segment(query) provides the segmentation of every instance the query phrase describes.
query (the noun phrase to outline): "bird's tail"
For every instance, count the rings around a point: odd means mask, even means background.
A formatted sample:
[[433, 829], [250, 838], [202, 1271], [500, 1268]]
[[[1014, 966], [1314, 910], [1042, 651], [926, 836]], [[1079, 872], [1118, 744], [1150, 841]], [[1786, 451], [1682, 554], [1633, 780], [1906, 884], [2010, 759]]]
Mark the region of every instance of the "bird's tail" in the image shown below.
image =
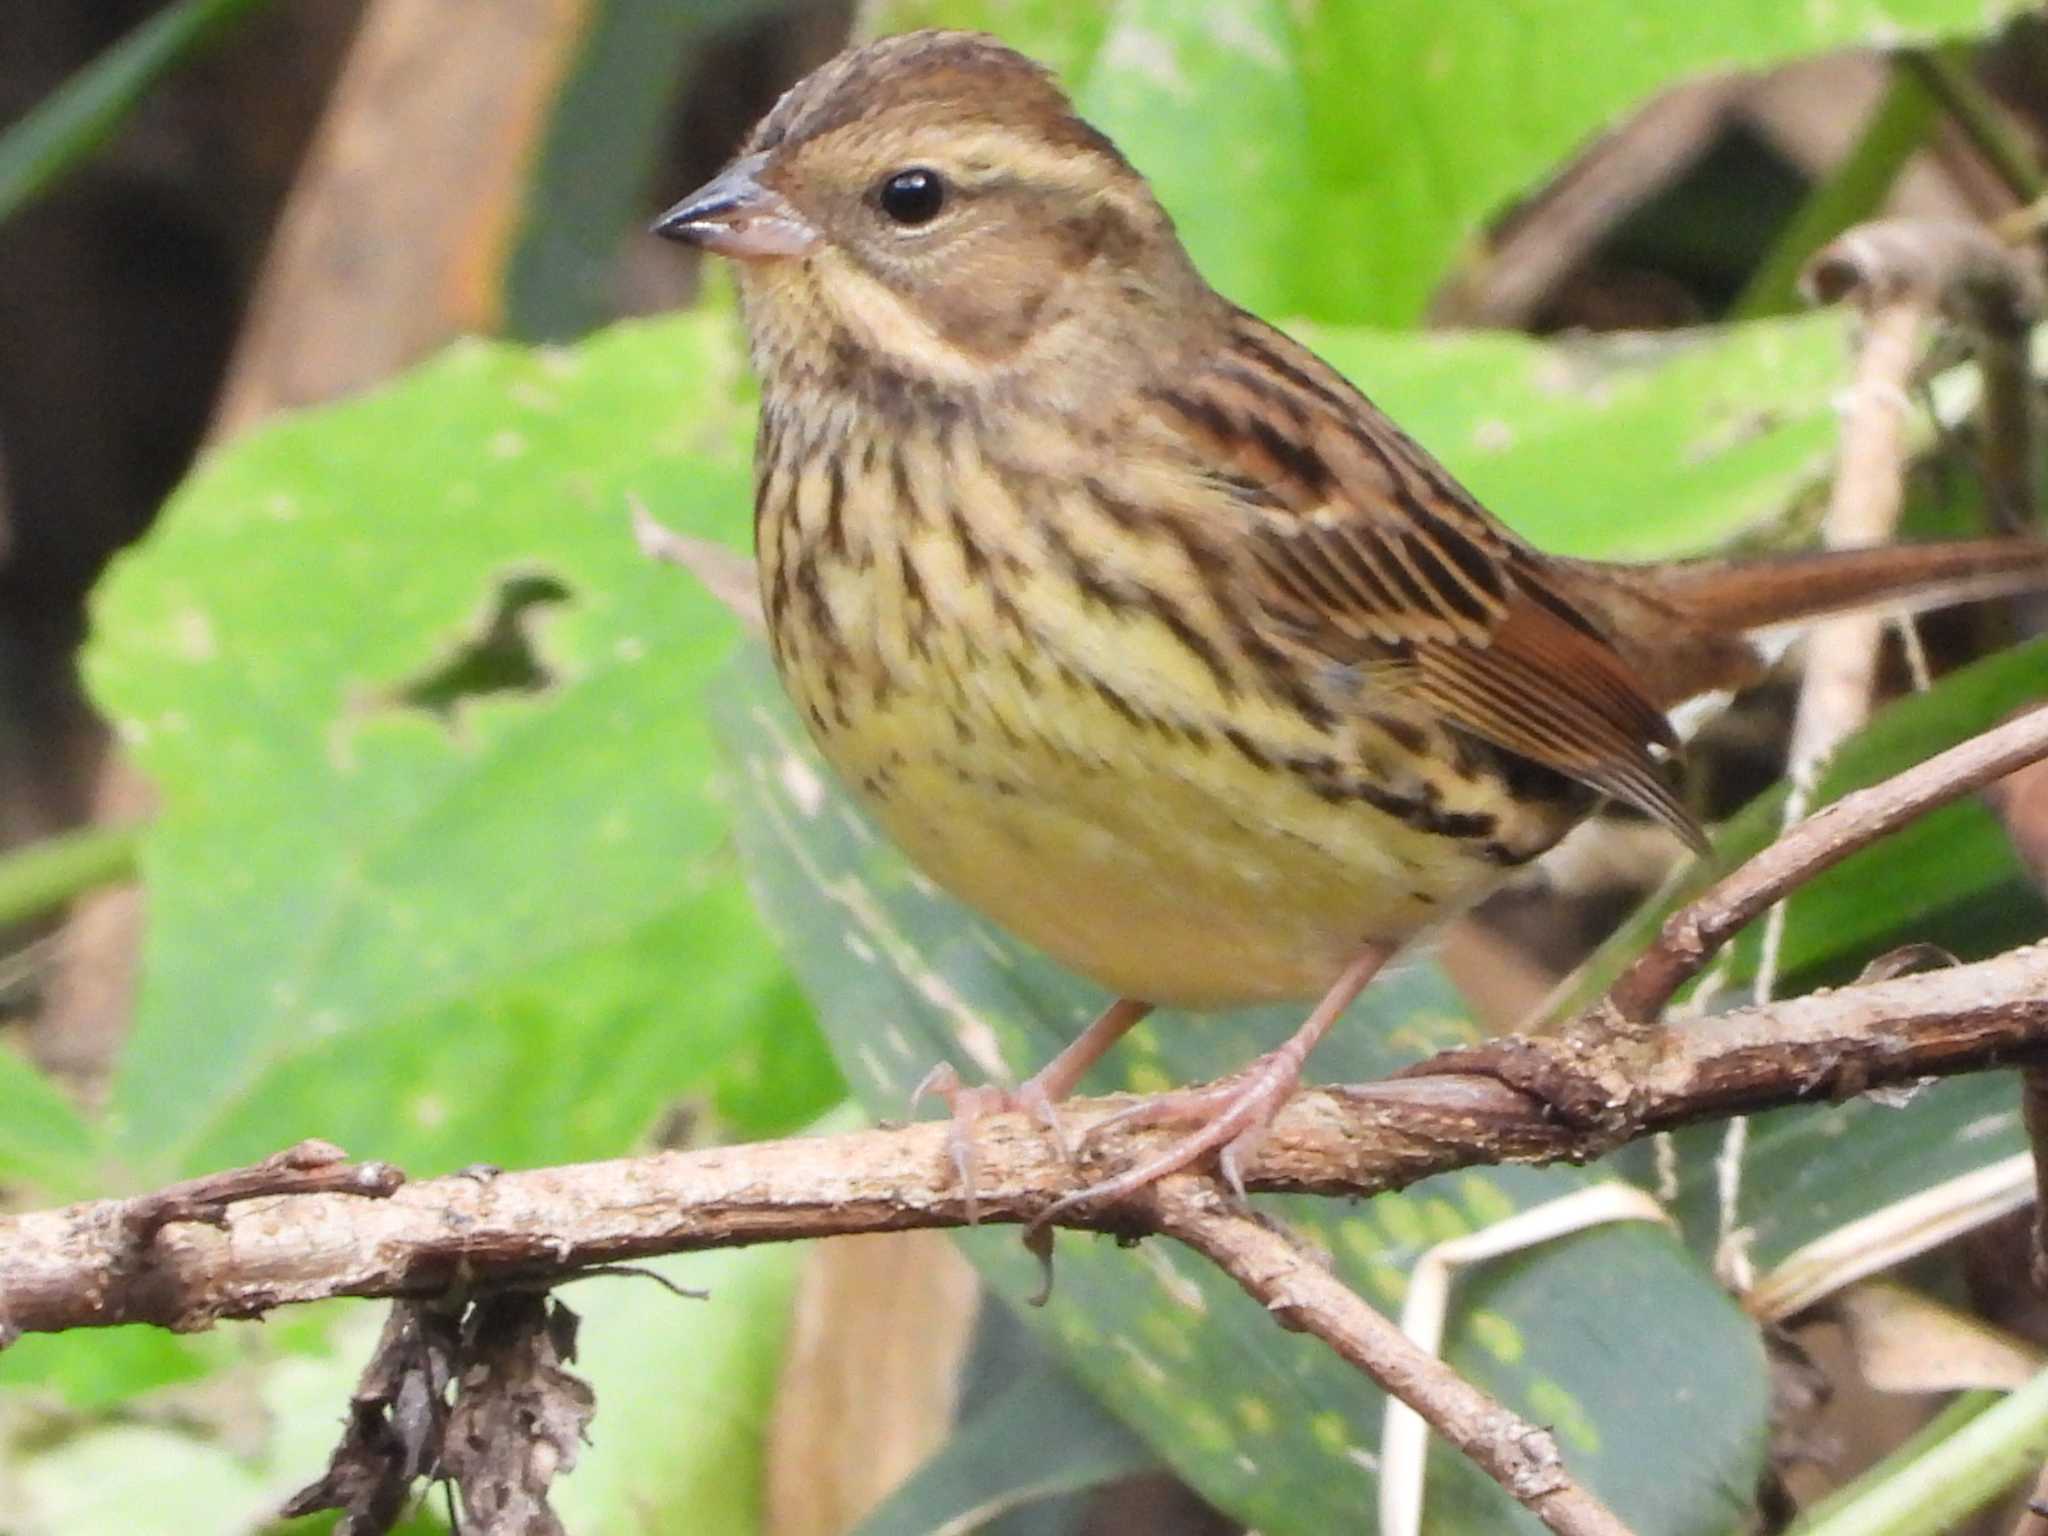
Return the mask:
[[1756, 559], [1679, 561], [1642, 568], [1655, 592], [1692, 619], [1719, 633], [1750, 633], [1854, 611], [1916, 612], [1954, 604], [2048, 589], [2048, 540], [2016, 538], [1882, 546], [1770, 556]]
[[2048, 540], [2012, 538], [1883, 546], [1737, 559], [1708, 559], [1628, 566], [1581, 564], [1579, 589], [1664, 707], [1715, 689], [1746, 686], [1761, 674], [1762, 662], [1749, 639], [1849, 612], [1911, 613], [1962, 602], [2048, 590]]

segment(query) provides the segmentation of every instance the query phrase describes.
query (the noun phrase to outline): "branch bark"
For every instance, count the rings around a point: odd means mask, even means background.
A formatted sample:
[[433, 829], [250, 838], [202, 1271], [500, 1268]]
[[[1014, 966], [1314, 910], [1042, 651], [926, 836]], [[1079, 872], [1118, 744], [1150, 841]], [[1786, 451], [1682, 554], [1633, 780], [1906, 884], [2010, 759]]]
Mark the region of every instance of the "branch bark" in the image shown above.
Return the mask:
[[[430, 1297], [451, 1287], [563, 1281], [582, 1269], [672, 1252], [752, 1243], [966, 1224], [943, 1123], [480, 1176], [460, 1175], [410, 1183], [382, 1197], [330, 1192], [267, 1196], [225, 1206], [209, 1222], [172, 1221], [147, 1239], [136, 1236], [133, 1201], [98, 1201], [0, 1220], [0, 1325], [15, 1334], [144, 1321], [183, 1330], [333, 1296]], [[1443, 1070], [1383, 1083], [1308, 1090], [1285, 1109], [1247, 1175], [1252, 1190], [1368, 1196], [1471, 1164], [1585, 1161], [1636, 1137], [1706, 1119], [2048, 1057], [2048, 943], [1988, 961], [1730, 1013], [1650, 1040], [1530, 1040], [1526, 1048], [1603, 1090], [1606, 1113], [1585, 1123], [1564, 1124], [1533, 1098], [1446, 1058]], [[1023, 1223], [1097, 1174], [1063, 1160], [1040, 1129], [1018, 1114], [981, 1122], [977, 1198], [983, 1223]], [[1136, 1204], [1076, 1212], [1069, 1226], [1137, 1235], [1160, 1230], [1158, 1210]], [[1108, 1133], [1086, 1162], [1114, 1164], [1147, 1154], [1170, 1129]], [[1066, 1123], [1083, 1137], [1126, 1100], [1075, 1101]], [[1191, 1173], [1166, 1182], [1164, 1199], [1209, 1181]]]
[[1553, 1435], [1502, 1406], [1402, 1333], [1399, 1327], [1342, 1284], [1298, 1243], [1248, 1214], [1232, 1211], [1210, 1190], [1192, 1197], [1180, 1191], [1158, 1202], [1158, 1229], [1214, 1262], [1286, 1326], [1313, 1334], [1399, 1401], [1416, 1406], [1429, 1423], [1550, 1528], [1564, 1536], [1630, 1536], [1614, 1513], [1569, 1477]]

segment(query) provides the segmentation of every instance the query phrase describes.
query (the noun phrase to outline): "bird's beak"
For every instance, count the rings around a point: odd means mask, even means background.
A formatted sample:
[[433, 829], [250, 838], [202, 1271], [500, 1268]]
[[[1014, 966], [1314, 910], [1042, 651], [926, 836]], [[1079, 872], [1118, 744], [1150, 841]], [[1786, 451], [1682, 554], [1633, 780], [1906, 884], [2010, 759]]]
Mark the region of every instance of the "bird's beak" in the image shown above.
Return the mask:
[[758, 179], [767, 157], [758, 153], [735, 161], [712, 180], [665, 212], [651, 227], [652, 233], [722, 255], [748, 261], [804, 256], [820, 242], [822, 235], [781, 196]]

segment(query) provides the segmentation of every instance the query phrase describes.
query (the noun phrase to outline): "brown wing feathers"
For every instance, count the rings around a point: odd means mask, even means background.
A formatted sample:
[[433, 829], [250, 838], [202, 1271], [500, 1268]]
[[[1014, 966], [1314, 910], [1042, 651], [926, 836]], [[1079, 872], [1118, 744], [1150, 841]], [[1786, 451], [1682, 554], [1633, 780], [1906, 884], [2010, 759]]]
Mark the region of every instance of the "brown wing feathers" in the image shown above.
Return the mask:
[[1227, 364], [1176, 389], [1170, 398], [1211, 462], [1223, 462], [1258, 489], [1248, 542], [1264, 610], [1278, 637], [1364, 671], [1370, 688], [1403, 697], [1483, 739], [1557, 770], [1645, 810], [1699, 846], [1703, 835], [1660, 776], [1652, 748], [1673, 743], [1668, 723], [1644, 683], [1598, 628], [1544, 577], [1536, 556], [1491, 518], [1440, 467], [1320, 361], [1248, 316], [1239, 316]]

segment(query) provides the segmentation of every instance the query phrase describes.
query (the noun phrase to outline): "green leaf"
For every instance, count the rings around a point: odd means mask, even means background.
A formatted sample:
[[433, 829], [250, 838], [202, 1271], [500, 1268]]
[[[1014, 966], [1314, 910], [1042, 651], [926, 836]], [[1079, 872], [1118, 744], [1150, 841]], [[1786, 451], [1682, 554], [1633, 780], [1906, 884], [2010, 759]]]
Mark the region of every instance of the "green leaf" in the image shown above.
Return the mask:
[[26, 1184], [47, 1200], [82, 1198], [93, 1190], [101, 1147], [99, 1137], [71, 1101], [52, 1081], [22, 1057], [0, 1044], [0, 1184]]
[[1632, 0], [1521, 0], [1514, 4], [1396, 0], [1370, 5], [1293, 5], [1284, 0], [1225, 0], [1194, 6], [1167, 0], [1121, 0], [1107, 8], [1077, 0], [891, 0], [875, 9], [874, 31], [940, 23], [989, 29], [1061, 70], [1087, 115], [1150, 177], [1205, 272], [1231, 297], [1260, 312], [1399, 326], [1417, 322], [1435, 289], [1492, 215], [1554, 174], [1571, 153], [1657, 92], [1682, 81], [1832, 50], [1981, 35], [2026, 8], [2022, 0], [1852, 0], [1814, 6], [1755, 0], [1719, 5], [1641, 5]]
[[[877, 1115], [899, 1114], [913, 1084], [941, 1057], [972, 1078], [1024, 1075], [1072, 1037], [1103, 999], [916, 879], [853, 811], [831, 794], [763, 659], [755, 658], [718, 692], [718, 711], [744, 771], [738, 828], [764, 911], [772, 914], [861, 1100]], [[1532, 1418], [1558, 1425], [1572, 1463], [1643, 1533], [1724, 1531], [1742, 1512], [1762, 1458], [1767, 1402], [1755, 1330], [1667, 1232], [1633, 1227], [1584, 1234], [1495, 1267], [1471, 1283], [1451, 1343], [1451, 1358]], [[1372, 1504], [1382, 1399], [1358, 1375], [1317, 1343], [1290, 1335], [1213, 1269], [1155, 1241], [1128, 1253], [1110, 1242], [1062, 1235], [1053, 1299], [1034, 1319], [1078, 1376], [1212, 1502], [1271, 1534], [1349, 1529]], [[1311, 1199], [1274, 1200], [1270, 1207], [1375, 1303], [1396, 1305], [1423, 1248], [1586, 1185], [1591, 1175], [1562, 1169], [1471, 1171], [1353, 1206]], [[1477, 1032], [1434, 964], [1419, 962], [1375, 985], [1313, 1063], [1318, 1078], [1366, 1080]], [[1277, 1007], [1194, 1022], [1170, 1015], [1140, 1028], [1091, 1077], [1086, 1090], [1145, 1089], [1218, 1076], [1280, 1040], [1299, 1012]], [[1499, 1489], [1457, 1457], [1432, 1464], [1433, 1530], [1513, 1528], [1520, 1519]], [[1010, 1232], [966, 1233], [963, 1245], [993, 1288], [1014, 1303], [1038, 1288], [1038, 1269]], [[1682, 1474], [1659, 1448], [1688, 1445]], [[1651, 1385], [1683, 1377], [1686, 1394]]]
[[1842, 316], [1826, 313], [1646, 337], [1622, 336], [1552, 344], [1498, 332], [1427, 336], [1346, 328], [1301, 326], [1299, 336], [1360, 386], [1410, 434], [1443, 460], [1480, 500], [1542, 549], [1588, 557], [1647, 558], [1705, 550], [1765, 528], [1824, 479], [1832, 463], [1837, 422], [1830, 403], [1847, 363], [1847, 335]]
[[156, 82], [262, 4], [265, 0], [187, 0], [160, 10], [0, 136], [0, 222], [13, 215], [53, 183], [86, 159], [119, 128]]
[[[735, 624], [695, 583], [641, 556], [628, 529], [631, 498], [686, 531], [737, 540], [747, 526], [746, 403], [737, 340], [722, 319], [619, 328], [575, 353], [467, 344], [380, 394], [284, 422], [211, 457], [98, 589], [84, 668], [95, 695], [164, 799], [141, 856], [152, 913], [136, 1027], [114, 1079], [110, 1125], [138, 1180], [246, 1161], [309, 1134], [412, 1167], [549, 1161], [621, 1151], [681, 1094], [713, 1094], [761, 1130], [802, 1124], [838, 1093], [804, 1010], [747, 904], [729, 854], [698, 693], [731, 644]], [[779, 1098], [760, 1091], [766, 1063], [780, 1063]]]

